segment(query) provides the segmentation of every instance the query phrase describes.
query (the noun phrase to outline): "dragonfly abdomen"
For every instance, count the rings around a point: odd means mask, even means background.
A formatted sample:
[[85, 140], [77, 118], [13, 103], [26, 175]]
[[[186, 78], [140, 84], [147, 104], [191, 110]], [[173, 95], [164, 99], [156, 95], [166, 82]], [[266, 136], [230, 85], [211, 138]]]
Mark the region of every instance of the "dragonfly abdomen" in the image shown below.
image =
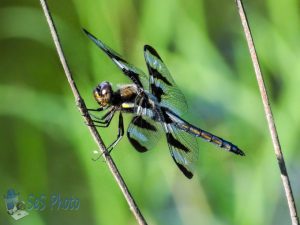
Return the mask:
[[244, 156], [245, 155], [243, 151], [241, 150], [235, 145], [221, 138], [210, 133], [199, 128], [194, 126], [173, 113], [169, 112], [167, 112], [167, 114], [171, 121], [179, 128], [183, 130], [188, 133], [197, 137], [201, 137], [201, 138], [218, 146], [230, 152], [232, 152], [236, 154]]
[[243, 151], [241, 150], [235, 145], [223, 139], [212, 134], [194, 126], [190, 124], [179, 124], [180, 127], [187, 132], [198, 137], [200, 137], [207, 141], [212, 143], [230, 152], [232, 152], [239, 155], [245, 155]]

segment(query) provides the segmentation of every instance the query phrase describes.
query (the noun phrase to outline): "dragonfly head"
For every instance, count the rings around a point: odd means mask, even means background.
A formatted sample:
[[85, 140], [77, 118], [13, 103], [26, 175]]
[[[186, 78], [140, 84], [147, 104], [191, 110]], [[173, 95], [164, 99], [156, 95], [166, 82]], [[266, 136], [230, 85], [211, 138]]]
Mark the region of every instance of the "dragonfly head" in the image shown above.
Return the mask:
[[105, 81], [105, 82], [100, 83], [94, 90], [93, 93], [95, 99], [101, 107], [106, 107], [110, 105], [112, 96], [113, 93], [112, 88], [110, 83]]

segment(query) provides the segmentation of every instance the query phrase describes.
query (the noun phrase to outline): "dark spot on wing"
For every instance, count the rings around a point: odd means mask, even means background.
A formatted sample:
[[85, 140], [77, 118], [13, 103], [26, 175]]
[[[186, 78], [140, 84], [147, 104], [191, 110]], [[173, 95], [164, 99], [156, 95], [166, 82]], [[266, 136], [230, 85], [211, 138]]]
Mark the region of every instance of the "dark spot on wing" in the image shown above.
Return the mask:
[[[154, 68], [149, 65], [149, 63], [147, 63], [148, 69], [150, 73], [153, 77], [162, 81], [166, 84], [170, 86], [172, 86], [172, 84], [168, 81], [166, 77], [164, 77], [161, 73], [157, 71], [158, 70]], [[162, 59], [160, 57], [156, 51], [155, 49], [148, 45], [145, 45], [144, 47], [144, 51], [148, 51], [157, 58], [163, 63]]]
[[[133, 70], [122, 68], [123, 73], [124, 73], [129, 76], [129, 77], [134, 83], [140, 87], [144, 88], [143, 87], [143, 86], [139, 78], [139, 74], [134, 72]], [[106, 51], [109, 56], [114, 59], [124, 64], [130, 65], [129, 64], [126, 60], [125, 60], [118, 56], [114, 54], [109, 51]]]
[[106, 52], [108, 56], [114, 59], [123, 63], [128, 64], [128, 62], [117, 55], [113, 53], [107, 49], [105, 49]]
[[164, 82], [166, 84], [170, 86], [172, 86], [172, 84], [165, 78], [167, 77], [165, 77], [154, 68], [150, 67], [150, 71], [152, 72], [150, 72], [153, 77]]
[[153, 107], [149, 100], [149, 97], [145, 94], [142, 98], [142, 100], [139, 100], [139, 98], [136, 102], [136, 105], [139, 106], [143, 107], [141, 108], [152, 109]]
[[193, 177], [193, 173], [192, 173], [185, 168], [184, 166], [177, 162], [175, 161], [177, 160], [174, 160], [176, 164], [186, 177], [190, 179]]
[[142, 88], [143, 88], [143, 86], [139, 78], [139, 74], [138, 74], [131, 70], [122, 69], [123, 73], [124, 73], [129, 76], [130, 79], [137, 85]]
[[168, 124], [173, 123], [173, 122], [170, 118], [168, 114], [165, 112], [170, 110], [166, 109], [168, 108], [162, 107], [161, 106], [161, 111], [163, 116], [164, 122]]
[[168, 143], [178, 149], [180, 149], [186, 152], [187, 152], [191, 151], [179, 141], [173, 137], [174, 136], [170, 133], [165, 134], [167, 135], [167, 139]]
[[133, 121], [133, 124], [141, 128], [147, 129], [148, 130], [157, 131], [156, 127], [151, 124], [140, 116], [136, 117]]
[[161, 98], [163, 94], [164, 95], [165, 94], [162, 88], [159, 87], [152, 83], [151, 86], [152, 94], [157, 98], [158, 102], [161, 102]]
[[155, 56], [162, 61], [162, 60], [154, 48], [148, 45], [145, 45], [144, 47], [144, 51], [147, 51], [148, 50], [151, 54]]
[[132, 145], [136, 150], [140, 152], [145, 152], [149, 150], [144, 146], [140, 144], [137, 140], [130, 137], [130, 133], [127, 132], [127, 135], [128, 139]]
[[104, 43], [99, 40], [93, 35], [87, 31], [87, 30], [83, 28], [83, 30], [94, 43], [104, 51], [105, 51], [106, 54], [111, 58], [121, 62], [124, 63], [128, 64], [129, 63], [114, 53], [109, 49], [108, 49]]
[[[105, 52], [112, 60], [117, 61], [126, 66], [130, 65], [128, 62], [119, 56], [110, 49], [103, 43], [94, 36], [87, 31], [88, 30], [83, 29], [83, 30], [93, 42]], [[139, 78], [139, 74], [136, 73], [129, 68], [128, 69], [122, 68], [118, 65], [117, 66], [122, 69], [123, 73], [127, 75], [136, 85], [143, 88], [143, 86]]]

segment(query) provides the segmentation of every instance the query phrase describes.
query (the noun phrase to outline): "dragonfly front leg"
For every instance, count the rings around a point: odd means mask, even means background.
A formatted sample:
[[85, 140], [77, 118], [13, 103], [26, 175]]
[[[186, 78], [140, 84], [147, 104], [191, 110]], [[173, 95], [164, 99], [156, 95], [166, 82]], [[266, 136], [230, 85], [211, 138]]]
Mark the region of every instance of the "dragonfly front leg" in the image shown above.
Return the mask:
[[[118, 143], [120, 141], [124, 134], [124, 126], [122, 113], [120, 112], [119, 116], [118, 133], [117, 139], [111, 144], [107, 148], [108, 153], [110, 153], [113, 149]], [[103, 154], [102, 152], [96, 159], [92, 159], [95, 161], [99, 159]]]
[[[92, 114], [90, 115], [94, 118], [91, 120], [95, 123], [101, 124], [99, 125], [94, 125], [97, 127], [107, 127], [109, 126], [116, 111], [116, 109], [114, 107], [110, 109], [105, 115], [100, 118], [97, 117]], [[97, 119], [94, 119], [95, 118]]]
[[86, 109], [89, 111], [95, 111], [99, 112], [104, 110], [104, 108], [102, 107], [95, 109]]
[[124, 126], [122, 113], [120, 111], [119, 117], [118, 132], [117, 139], [110, 145], [109, 146], [107, 149], [109, 153], [113, 150], [113, 149], [118, 143], [122, 138], [124, 134]]

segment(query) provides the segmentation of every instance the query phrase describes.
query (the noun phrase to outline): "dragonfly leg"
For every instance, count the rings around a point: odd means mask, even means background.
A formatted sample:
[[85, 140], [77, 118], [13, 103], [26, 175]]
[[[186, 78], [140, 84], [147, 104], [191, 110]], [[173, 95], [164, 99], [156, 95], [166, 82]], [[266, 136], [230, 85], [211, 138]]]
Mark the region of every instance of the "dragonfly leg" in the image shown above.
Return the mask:
[[81, 115], [86, 116], [87, 113], [91, 111], [95, 111], [99, 112], [104, 110], [104, 108], [100, 107], [102, 108], [92, 109], [87, 108], [87, 111], [86, 111]]
[[[117, 139], [107, 147], [108, 154], [109, 152], [110, 154], [113, 149], [118, 143], [122, 138], [124, 134], [124, 126], [122, 113], [120, 111], [119, 117], [118, 132]], [[102, 152], [96, 159], [92, 159], [95, 161], [99, 159], [103, 154]]]
[[[89, 113], [91, 116], [96, 118], [100, 120], [107, 116], [111, 111], [115, 109], [116, 108], [112, 106], [108, 108], [99, 107], [101, 108], [93, 109], [87, 109], [89, 112]], [[106, 111], [107, 109], [107, 111], [101, 119], [90, 112], [100, 112], [101, 112], [105, 110]]]
[[110, 145], [109, 146], [107, 149], [109, 153], [113, 150], [113, 149], [118, 143], [122, 138], [124, 134], [124, 126], [122, 113], [120, 111], [119, 117], [118, 132], [117, 139]]
[[[111, 110], [107, 112], [104, 116], [100, 118], [96, 117], [98, 119], [93, 119], [92, 121], [97, 124], [99, 125], [95, 125], [93, 126], [100, 127], [107, 127], [109, 126], [116, 111], [115, 107], [114, 109], [113, 107]], [[92, 117], [95, 117], [93, 114]]]
[[87, 110], [90, 111], [95, 111], [99, 112], [104, 110], [104, 108], [102, 106], [101, 108], [93, 109], [88, 108]]

